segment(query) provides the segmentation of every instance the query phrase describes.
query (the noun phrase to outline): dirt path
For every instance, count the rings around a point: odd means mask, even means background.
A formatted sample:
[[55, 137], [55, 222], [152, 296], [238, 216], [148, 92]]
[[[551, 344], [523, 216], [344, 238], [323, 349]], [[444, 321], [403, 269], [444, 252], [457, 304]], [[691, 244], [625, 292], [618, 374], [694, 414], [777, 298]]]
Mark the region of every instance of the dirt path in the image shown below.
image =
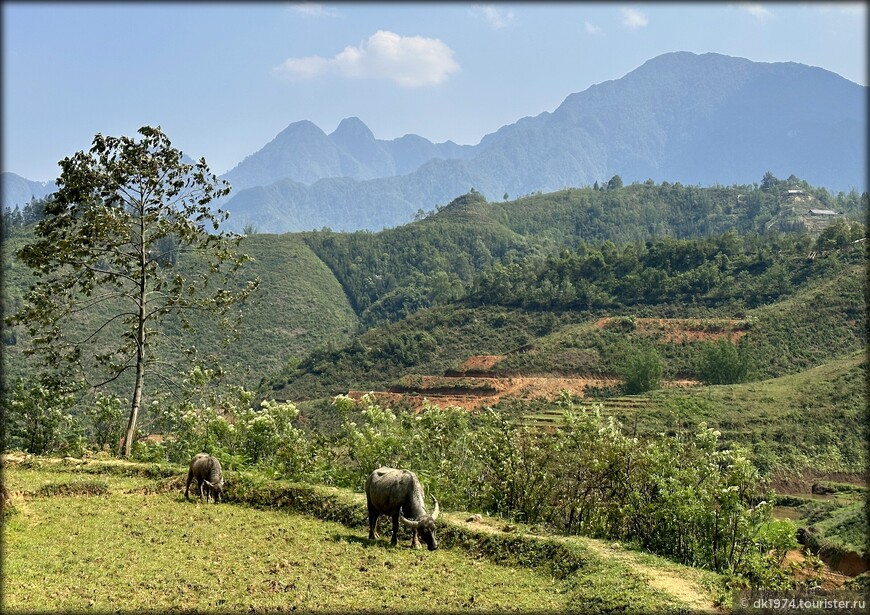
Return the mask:
[[686, 604], [693, 612], [716, 613], [721, 612], [713, 603], [709, 596], [700, 586], [697, 581], [687, 576], [685, 570], [676, 571], [652, 566], [639, 562], [635, 552], [610, 547], [601, 541], [592, 539], [580, 539], [584, 545], [604, 559], [615, 560], [623, 564], [646, 579], [650, 586], [669, 595]]
[[[641, 577], [652, 587], [670, 596], [676, 601], [684, 604], [691, 612], [718, 613], [723, 612], [715, 606], [711, 598], [688, 568], [674, 564], [673, 569], [652, 566], [638, 561], [638, 554], [632, 551], [615, 548], [600, 540], [581, 537], [548, 537], [531, 534], [525, 534], [531, 537], [552, 538], [577, 542], [604, 560], [616, 561]], [[475, 522], [465, 520], [471, 515], [463, 513], [444, 513], [441, 517], [454, 524], [467, 524], [476, 530], [496, 534], [503, 534], [510, 525], [491, 518], [475, 515]]]

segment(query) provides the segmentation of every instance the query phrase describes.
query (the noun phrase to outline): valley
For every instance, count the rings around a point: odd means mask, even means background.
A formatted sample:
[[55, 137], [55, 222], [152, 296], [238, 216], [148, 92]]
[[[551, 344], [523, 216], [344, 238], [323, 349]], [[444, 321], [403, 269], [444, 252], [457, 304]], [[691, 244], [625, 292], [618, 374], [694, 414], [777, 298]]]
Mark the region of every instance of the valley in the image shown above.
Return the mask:
[[[289, 496], [276, 481], [345, 488], [359, 513], [360, 486], [371, 466], [410, 466], [422, 473], [455, 523], [482, 513], [496, 536], [520, 525], [525, 536], [574, 541], [607, 569], [616, 566], [673, 603], [711, 610], [728, 605], [725, 554], [712, 556], [701, 519], [724, 506], [747, 530], [743, 543], [766, 556], [739, 561], [740, 574], [776, 586], [850, 589], [863, 578], [867, 555], [860, 504], [866, 463], [866, 262], [865, 229], [853, 213], [866, 205], [866, 196], [830, 195], [799, 180], [767, 178], [767, 187], [700, 188], [648, 183], [601, 190], [582, 188], [491, 203], [474, 190], [409, 225], [374, 233], [339, 233], [327, 230], [278, 235], [251, 233], [239, 243], [253, 257], [245, 276], [260, 278], [262, 289], [242, 306], [238, 336], [229, 339], [209, 321], [193, 319], [197, 347], [220, 371], [179, 372], [181, 378], [199, 378], [186, 396], [172, 397], [170, 388], [152, 388], [132, 457], [138, 461], [182, 464], [196, 451], [213, 450], [231, 473], [254, 473], [230, 491], [237, 503], [284, 507]], [[84, 460], [108, 455], [121, 422], [129, 386], [121, 379], [113, 383], [116, 402], [73, 406], [65, 422], [42, 422], [57, 415], [21, 415], [13, 432], [14, 446]], [[5, 361], [15, 385], [16, 412], [42, 412], [28, 401], [28, 379], [38, 374], [26, 354], [30, 343], [27, 330], [5, 331]], [[850, 214], [808, 230], [789, 205], [793, 186]], [[6, 264], [6, 305], [20, 305], [34, 277], [11, 257]], [[611, 594], [618, 610], [625, 597], [592, 572], [593, 593], [571, 594], [578, 605]], [[771, 504], [755, 512], [753, 498], [725, 501], [718, 486], [736, 482]], [[700, 561], [719, 572], [699, 586], [671, 566]], [[105, 302], [96, 312], [78, 317], [69, 330], [80, 335], [112, 311]], [[663, 487], [680, 506], [670, 511], [646, 503]], [[30, 229], [21, 228], [3, 245], [7, 255], [28, 241]], [[194, 259], [179, 258], [176, 270], [190, 276], [199, 267]], [[167, 334], [181, 335], [182, 324], [166, 317], [159, 324]], [[301, 604], [338, 605], [323, 597], [298, 595]], [[155, 502], [156, 519], [172, 518], [171, 505]], [[661, 234], [643, 222], [653, 216], [674, 235]], [[676, 534], [658, 515], [681, 518]], [[303, 496], [316, 507], [324, 506], [318, 496]], [[273, 604], [254, 590], [251, 601]], [[651, 563], [649, 552], [670, 560]]]
[[806, 3], [640, 4], [579, 3], [295, 3], [6, 6], [4, 161], [0, 174], [0, 467], [1, 613], [216, 613], [480, 614], [817, 613], [796, 600], [832, 598], [841, 613], [861, 612], [870, 596], [870, 274], [865, 5]]

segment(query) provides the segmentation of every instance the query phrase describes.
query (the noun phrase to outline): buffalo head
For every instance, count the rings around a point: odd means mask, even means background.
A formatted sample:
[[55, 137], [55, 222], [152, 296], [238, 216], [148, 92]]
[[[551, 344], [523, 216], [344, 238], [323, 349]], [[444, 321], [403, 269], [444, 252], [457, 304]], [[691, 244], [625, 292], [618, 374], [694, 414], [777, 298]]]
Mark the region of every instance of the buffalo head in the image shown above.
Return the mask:
[[399, 510], [399, 518], [400, 522], [415, 531], [416, 535], [421, 541], [426, 543], [428, 550], [432, 551], [438, 548], [435, 532], [435, 522], [440, 512], [440, 508], [437, 500], [432, 495], [435, 505], [432, 515], [422, 514], [419, 519], [410, 520], [404, 517], [401, 508]]

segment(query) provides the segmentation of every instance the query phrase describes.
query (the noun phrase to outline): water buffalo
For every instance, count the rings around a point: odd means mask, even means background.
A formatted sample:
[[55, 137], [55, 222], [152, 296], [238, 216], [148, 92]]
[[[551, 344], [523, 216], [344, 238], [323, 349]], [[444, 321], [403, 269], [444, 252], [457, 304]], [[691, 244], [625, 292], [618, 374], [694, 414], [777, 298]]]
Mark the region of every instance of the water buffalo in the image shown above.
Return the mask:
[[185, 499], [189, 499], [189, 489], [191, 482], [194, 478], [197, 480], [200, 500], [204, 494], [208, 503], [210, 497], [216, 503], [220, 501], [224, 483], [222, 472], [221, 465], [218, 459], [206, 453], [200, 453], [195, 456], [190, 463], [185, 492]]
[[424, 490], [416, 475], [412, 471], [382, 467], [374, 471], [367, 479], [365, 485], [370, 530], [369, 539], [377, 539], [376, 524], [382, 514], [391, 517], [393, 522], [391, 544], [396, 546], [399, 521], [413, 530], [411, 547], [420, 548], [420, 541], [424, 541], [430, 551], [438, 548], [435, 533], [435, 523], [440, 511], [437, 499], [433, 498], [435, 506], [432, 515], [427, 514], [424, 504]]

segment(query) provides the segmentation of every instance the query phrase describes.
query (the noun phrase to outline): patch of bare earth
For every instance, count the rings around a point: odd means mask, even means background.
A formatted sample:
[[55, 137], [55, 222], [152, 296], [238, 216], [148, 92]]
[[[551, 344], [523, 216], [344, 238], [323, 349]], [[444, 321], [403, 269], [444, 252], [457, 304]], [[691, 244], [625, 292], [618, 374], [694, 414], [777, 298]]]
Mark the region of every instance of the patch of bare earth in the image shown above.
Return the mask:
[[473, 356], [468, 359], [460, 366], [459, 371], [464, 372], [469, 372], [484, 371], [492, 369], [498, 362], [505, 358], [505, 355], [480, 355], [476, 356]]
[[[588, 387], [603, 387], [619, 385], [620, 380], [615, 378], [537, 376], [533, 377], [515, 376], [498, 378], [492, 377], [475, 377], [474, 380], [480, 384], [480, 390], [470, 389], [466, 392], [438, 392], [448, 388], [451, 381], [461, 382], [462, 377], [443, 376], [437, 378], [439, 385], [438, 389], [427, 391], [425, 387], [427, 380], [424, 376], [422, 390], [407, 392], [394, 392], [376, 391], [372, 392], [379, 403], [394, 404], [402, 403], [413, 408], [422, 408], [424, 399], [435, 405], [442, 407], [453, 406], [473, 410], [495, 405], [504, 398], [537, 399], [555, 401], [562, 391], [567, 391], [576, 397], [583, 398]], [[664, 382], [663, 387], [685, 387], [699, 385], [698, 381], [683, 379]], [[347, 395], [357, 399], [367, 392], [351, 390]]]
[[[725, 338], [737, 342], [746, 332], [746, 321], [734, 319], [711, 320], [707, 319], [673, 319], [635, 318], [635, 332], [644, 335], [661, 335], [664, 342], [697, 341], [710, 341]], [[605, 327], [613, 318], [605, 317], [595, 321], [594, 326], [600, 329]]]
[[[715, 613], [719, 612], [709, 595], [691, 575], [686, 576], [687, 569], [681, 567], [679, 571], [655, 567], [638, 562], [635, 552], [615, 548], [601, 540], [579, 537], [558, 537], [555, 539], [577, 541], [602, 559], [616, 561], [647, 581], [654, 588], [683, 603], [693, 612]], [[501, 522], [489, 517], [459, 513], [443, 515], [456, 525], [464, 522], [474, 526], [475, 530], [496, 534], [500, 534], [516, 529], [509, 524]], [[530, 537], [543, 537], [536, 534], [524, 534]]]
[[785, 559], [784, 564], [793, 568], [795, 578], [799, 580], [804, 580], [811, 579], [817, 575], [821, 577], [821, 589], [826, 590], [835, 590], [842, 589], [850, 577], [832, 568], [829, 563], [823, 562], [822, 568], [816, 573], [807, 570], [807, 558], [803, 551], [799, 549], [795, 549], [788, 552]]
[[612, 547], [599, 540], [591, 539], [583, 539], [583, 544], [603, 558], [618, 561], [645, 578], [650, 586], [674, 597], [687, 605], [694, 612], [716, 613], [720, 611], [696, 580], [687, 575], [685, 569], [675, 570], [650, 566], [637, 561], [637, 556], [634, 552]]

